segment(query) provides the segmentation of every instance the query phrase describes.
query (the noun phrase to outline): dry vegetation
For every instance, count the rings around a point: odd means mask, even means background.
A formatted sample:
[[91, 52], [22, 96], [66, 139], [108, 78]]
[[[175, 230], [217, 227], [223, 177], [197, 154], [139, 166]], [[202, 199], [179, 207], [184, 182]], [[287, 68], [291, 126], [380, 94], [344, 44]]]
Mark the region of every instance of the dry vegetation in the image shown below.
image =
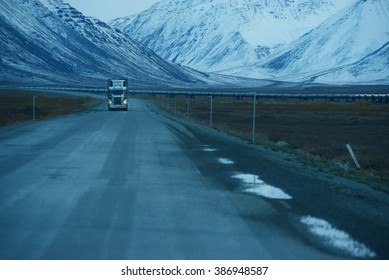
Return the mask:
[[[363, 181], [375, 186], [389, 190], [389, 104], [381, 103], [375, 103], [365, 100], [357, 100], [351, 103], [344, 100], [331, 101], [327, 100], [273, 99], [258, 99], [256, 107], [256, 143], [273, 149], [277, 149], [296, 154], [307, 164], [312, 164], [324, 170]], [[249, 141], [252, 141], [253, 107], [253, 98], [213, 97], [213, 127], [220, 130], [226, 131]], [[207, 125], [210, 125], [210, 98], [197, 96], [190, 98], [189, 109], [189, 118]], [[185, 96], [158, 96], [153, 99], [173, 114], [187, 116], [188, 108], [188, 103]], [[361, 171], [357, 171], [345, 145], [346, 141], [350, 143], [362, 167]]]
[[36, 107], [35, 112], [36, 120], [39, 120], [59, 115], [82, 111], [89, 107], [94, 106], [100, 103], [100, 100], [90, 98], [90, 97], [62, 95], [18, 90], [0, 90], [0, 126], [7, 125], [22, 121], [28, 121], [33, 119], [33, 96], [38, 97], [35, 99]]

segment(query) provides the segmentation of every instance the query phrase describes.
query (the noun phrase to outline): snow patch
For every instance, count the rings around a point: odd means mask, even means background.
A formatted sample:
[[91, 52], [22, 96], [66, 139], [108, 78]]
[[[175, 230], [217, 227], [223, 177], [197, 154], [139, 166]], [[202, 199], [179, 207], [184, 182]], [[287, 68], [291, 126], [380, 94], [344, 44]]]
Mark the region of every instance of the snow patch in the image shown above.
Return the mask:
[[245, 187], [243, 191], [249, 193], [253, 194], [272, 199], [276, 199], [287, 200], [292, 199], [292, 197], [280, 189], [265, 183], [264, 181], [259, 178], [259, 176], [251, 174], [237, 174], [239, 175], [234, 175], [232, 178], [238, 179], [242, 181], [245, 185]]
[[218, 149], [210, 148], [203, 148], [203, 151], [208, 152], [214, 152]]
[[377, 255], [373, 251], [363, 244], [359, 242], [352, 239], [350, 235], [343, 231], [334, 228], [331, 224], [324, 220], [309, 216], [305, 216], [300, 219], [302, 223], [309, 227], [309, 231], [314, 234], [323, 239], [325, 243], [332, 247], [336, 248], [345, 252], [349, 254], [354, 257], [361, 258], [373, 258]]
[[226, 158], [220, 158], [218, 159], [219, 163], [227, 165], [231, 165], [235, 163], [234, 162]]

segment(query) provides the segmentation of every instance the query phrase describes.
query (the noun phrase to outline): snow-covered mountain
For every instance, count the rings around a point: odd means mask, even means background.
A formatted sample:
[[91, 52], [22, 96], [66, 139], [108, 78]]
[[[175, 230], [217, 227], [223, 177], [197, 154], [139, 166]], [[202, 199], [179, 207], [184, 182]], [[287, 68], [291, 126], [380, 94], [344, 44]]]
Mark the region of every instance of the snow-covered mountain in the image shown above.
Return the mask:
[[116, 19], [108, 24], [121, 30], [130, 37], [144, 44], [166, 59], [204, 71], [236, 76], [297, 82], [319, 82], [332, 84], [351, 83], [389, 83], [389, 58], [388, 53], [389, 31], [389, 0], [276, 0], [272, 1], [266, 0], [162, 0], [149, 9], [137, 15]]
[[[103, 81], [110, 77], [123, 76], [128, 77], [132, 85], [145, 86], [195, 86], [232, 84], [241, 85], [243, 80], [226, 76], [206, 75], [184, 66], [189, 66], [202, 71], [241, 77], [293, 82], [348, 83], [389, 83], [389, 1], [385, 0], [271, 0], [163, 0], [141, 14], [115, 20], [108, 25], [94, 18], [86, 17], [62, 0], [1, 0], [0, 5], [0, 83], [16, 81], [36, 83], [59, 82], [71, 83], [95, 80]], [[247, 86], [270, 85], [270, 81], [258, 81], [246, 79], [243, 83]], [[183, 67], [171, 62], [181, 63]]]
[[193, 71], [168, 62], [161, 58], [152, 51], [141, 44], [130, 39], [123, 34], [97, 19], [83, 16], [80, 12], [61, 0], [1, 0], [0, 5], [0, 82], [30, 82], [34, 83], [55, 82], [66, 82], [70, 83], [94, 80], [105, 80], [111, 77], [128, 77], [133, 85], [179, 85], [196, 83], [198, 81]]
[[263, 61], [283, 45], [294, 41], [340, 9], [356, 0], [271, 0], [162, 0], [154, 5], [149, 9], [137, 15], [117, 19], [108, 23], [121, 30], [130, 37], [143, 43], [165, 59], [195, 68], [202, 71], [211, 72], [223, 71], [223, 73], [230, 74], [229, 69], [255, 64]]
[[257, 70], [262, 73], [264, 69], [272, 76], [284, 80], [302, 81], [307, 80], [313, 82], [334, 83], [341, 82], [352, 83], [365, 82], [363, 83], [389, 81], [389, 0], [361, 0], [334, 15], [319, 26], [303, 36], [289, 46], [279, 54], [265, 64], [259, 64], [243, 71], [244, 72]]

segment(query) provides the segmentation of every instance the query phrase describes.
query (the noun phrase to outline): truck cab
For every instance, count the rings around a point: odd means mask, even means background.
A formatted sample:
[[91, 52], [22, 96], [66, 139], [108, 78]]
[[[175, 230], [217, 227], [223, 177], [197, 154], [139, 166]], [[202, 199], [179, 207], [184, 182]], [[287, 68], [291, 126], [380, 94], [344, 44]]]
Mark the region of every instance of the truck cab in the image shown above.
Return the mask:
[[108, 82], [108, 101], [107, 99], [108, 105], [108, 109], [109, 111], [116, 110], [128, 110], [128, 79], [109, 79]]

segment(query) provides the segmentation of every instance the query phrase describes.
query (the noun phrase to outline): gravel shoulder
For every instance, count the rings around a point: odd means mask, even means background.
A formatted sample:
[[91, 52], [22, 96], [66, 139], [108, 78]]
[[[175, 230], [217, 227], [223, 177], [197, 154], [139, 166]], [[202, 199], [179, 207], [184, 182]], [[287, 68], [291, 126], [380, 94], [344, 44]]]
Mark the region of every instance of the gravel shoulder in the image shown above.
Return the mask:
[[[327, 221], [341, 232], [346, 232], [356, 239], [365, 241], [377, 252], [378, 258], [387, 259], [389, 258], [389, 207], [389, 195], [385, 192], [375, 189], [371, 185], [333, 174], [305, 162], [297, 155], [260, 146], [251, 144], [246, 141], [222, 131], [211, 128], [193, 121], [184, 119], [165, 112], [152, 103], [147, 103], [155, 111], [168, 123], [178, 122], [183, 125], [190, 134], [203, 143], [207, 143], [216, 149], [215, 156], [231, 159], [234, 163], [233, 167], [229, 166], [220, 169], [216, 166], [214, 171], [209, 165], [209, 160], [199, 161], [196, 157], [197, 151], [191, 151], [191, 146], [187, 147], [188, 153], [197, 163], [199, 168], [227, 185], [231, 182], [231, 175], [237, 172], [257, 175], [265, 181], [274, 186], [281, 186], [284, 191], [294, 198], [290, 201], [279, 201], [269, 200], [273, 206], [287, 216], [292, 226], [301, 234], [307, 235], [301, 222], [302, 217], [317, 217]], [[311, 241], [316, 244], [315, 238]]]

